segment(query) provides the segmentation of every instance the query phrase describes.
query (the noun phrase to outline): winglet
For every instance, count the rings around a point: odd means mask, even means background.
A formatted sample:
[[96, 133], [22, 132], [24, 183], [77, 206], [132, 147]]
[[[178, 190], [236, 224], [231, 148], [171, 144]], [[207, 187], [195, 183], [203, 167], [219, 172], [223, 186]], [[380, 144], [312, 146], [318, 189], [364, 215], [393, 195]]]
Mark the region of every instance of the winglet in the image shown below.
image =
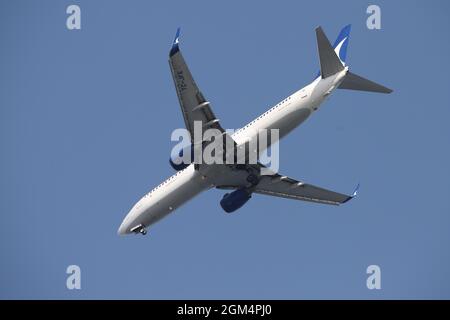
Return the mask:
[[182, 28], [178, 27], [177, 30], [174, 40], [172, 44], [172, 47], [170, 51], [170, 57], [171, 57], [176, 54], [179, 50], [179, 40], [181, 29]]
[[358, 183], [354, 191], [351, 196], [350, 196], [345, 200], [341, 203], [345, 203], [356, 197], [358, 193], [360, 185], [360, 183]]

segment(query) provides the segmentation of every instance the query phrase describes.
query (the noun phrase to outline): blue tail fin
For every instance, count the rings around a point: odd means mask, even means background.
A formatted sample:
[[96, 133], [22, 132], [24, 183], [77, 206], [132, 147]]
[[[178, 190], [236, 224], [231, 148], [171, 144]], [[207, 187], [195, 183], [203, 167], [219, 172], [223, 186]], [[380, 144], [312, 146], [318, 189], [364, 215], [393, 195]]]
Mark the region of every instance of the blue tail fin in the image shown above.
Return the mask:
[[345, 63], [350, 34], [351, 28], [351, 24], [349, 24], [342, 29], [337, 38], [333, 46], [333, 49], [334, 47], [336, 53], [342, 62]]

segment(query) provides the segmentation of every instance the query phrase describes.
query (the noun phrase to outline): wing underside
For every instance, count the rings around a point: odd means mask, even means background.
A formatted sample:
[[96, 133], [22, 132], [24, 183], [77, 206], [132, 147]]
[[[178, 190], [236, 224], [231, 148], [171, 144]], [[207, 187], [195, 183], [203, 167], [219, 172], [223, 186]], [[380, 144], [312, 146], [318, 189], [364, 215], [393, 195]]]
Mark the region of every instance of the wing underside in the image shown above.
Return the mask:
[[195, 82], [179, 48], [179, 44], [180, 28], [178, 30], [170, 52], [169, 59], [169, 63], [181, 109], [186, 127], [191, 134], [192, 143], [194, 138], [194, 121], [200, 121], [202, 125], [202, 130], [213, 128], [223, 132], [224, 131], [212, 110], [210, 104], [205, 98]]
[[[354, 192], [350, 195], [340, 193], [316, 186], [276, 173], [268, 175], [261, 175], [256, 185], [251, 185], [246, 181], [247, 171], [241, 171], [240, 174], [232, 171], [226, 173], [222, 172], [218, 173], [221, 178], [216, 185], [219, 189], [237, 189], [244, 188], [253, 193], [292, 199], [312, 202], [333, 205], [339, 205], [347, 202], [356, 196], [359, 186], [357, 186]], [[249, 165], [250, 167], [260, 169], [263, 167], [260, 163], [256, 166]]]
[[258, 184], [254, 188], [253, 192], [256, 193], [280, 197], [326, 204], [337, 205], [342, 204], [353, 198], [356, 194], [358, 189], [351, 195], [342, 194], [293, 179], [286, 176], [276, 174], [269, 176], [262, 176]]

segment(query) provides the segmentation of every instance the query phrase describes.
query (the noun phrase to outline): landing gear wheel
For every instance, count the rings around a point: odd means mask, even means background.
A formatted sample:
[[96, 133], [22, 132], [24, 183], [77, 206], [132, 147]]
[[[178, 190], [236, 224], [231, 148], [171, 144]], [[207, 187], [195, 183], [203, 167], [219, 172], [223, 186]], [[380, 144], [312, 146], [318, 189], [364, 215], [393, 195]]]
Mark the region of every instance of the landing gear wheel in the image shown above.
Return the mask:
[[142, 235], [146, 235], [147, 234], [147, 230], [144, 228], [143, 228], [139, 231]]

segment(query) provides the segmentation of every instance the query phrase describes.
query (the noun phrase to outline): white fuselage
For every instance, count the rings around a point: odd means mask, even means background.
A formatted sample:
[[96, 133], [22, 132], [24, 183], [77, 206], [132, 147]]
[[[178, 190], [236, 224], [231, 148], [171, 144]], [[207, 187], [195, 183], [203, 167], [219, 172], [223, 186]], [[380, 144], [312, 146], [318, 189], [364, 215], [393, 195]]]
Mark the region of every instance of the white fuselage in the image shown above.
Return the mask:
[[[131, 233], [133, 228], [140, 225], [147, 227], [156, 222], [201, 192], [215, 186], [215, 177], [209, 175], [194, 169], [194, 165], [192, 164], [182, 170], [177, 172], [148, 193], [137, 202], [126, 216], [118, 231], [119, 235]], [[347, 66], [343, 71], [325, 79], [318, 77], [310, 84], [291, 95], [233, 134], [232, 138], [239, 146], [250, 140], [257, 138], [258, 130], [265, 129], [279, 129], [279, 139], [283, 137], [299, 125], [309, 117], [342, 81], [348, 70]]]

